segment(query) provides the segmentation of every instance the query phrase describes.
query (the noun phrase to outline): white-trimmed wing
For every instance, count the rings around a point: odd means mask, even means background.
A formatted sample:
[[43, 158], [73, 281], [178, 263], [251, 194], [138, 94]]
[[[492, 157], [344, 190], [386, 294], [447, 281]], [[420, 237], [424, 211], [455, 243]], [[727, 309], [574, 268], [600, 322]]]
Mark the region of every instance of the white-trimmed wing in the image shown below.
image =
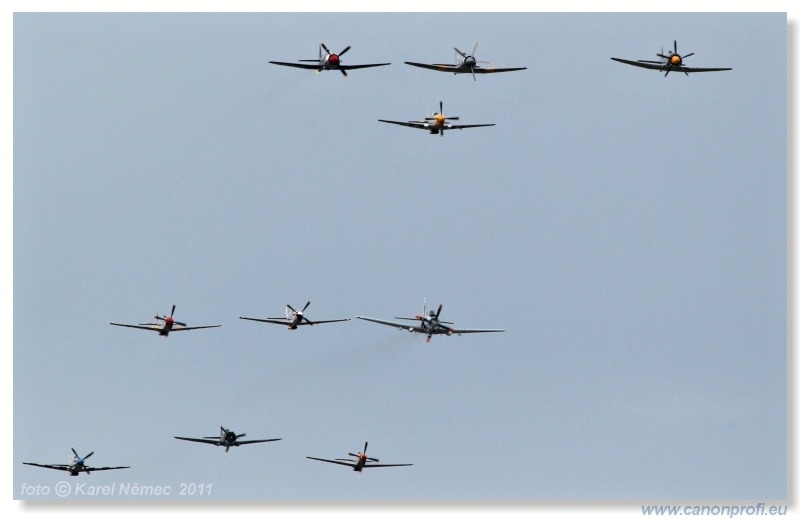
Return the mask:
[[429, 130], [434, 126], [425, 122], [421, 122], [407, 121], [407, 122], [387, 120], [380, 119], [377, 121], [409, 127], [413, 128]]
[[468, 128], [480, 127], [484, 127], [493, 126], [497, 124], [481, 124], [459, 125], [453, 125], [447, 124], [443, 127], [448, 130], [456, 130]]
[[504, 329], [457, 329], [453, 328], [448, 330], [455, 334], [480, 333], [504, 332]]
[[398, 467], [407, 466], [411, 466], [414, 464], [365, 464], [361, 467], [365, 468], [386, 467]]

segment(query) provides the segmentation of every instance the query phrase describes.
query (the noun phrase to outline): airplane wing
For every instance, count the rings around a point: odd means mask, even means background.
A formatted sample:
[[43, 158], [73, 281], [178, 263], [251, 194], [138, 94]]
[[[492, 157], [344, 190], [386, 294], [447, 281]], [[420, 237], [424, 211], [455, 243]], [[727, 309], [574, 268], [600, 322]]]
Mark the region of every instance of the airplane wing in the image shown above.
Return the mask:
[[446, 126], [445, 124], [445, 129], [450, 130], [457, 130], [461, 129], [479, 127], [493, 126], [496, 124], [481, 124], [459, 125], [453, 125], [447, 124]]
[[436, 64], [427, 64], [412, 62], [403, 62], [409, 65], [432, 70], [455, 73], [462, 72], [460, 67], [452, 65]]
[[110, 322], [111, 325], [140, 329], [154, 331], [158, 331], [162, 328], [157, 325], [140, 325], [124, 324]]
[[485, 68], [475, 67], [472, 72], [476, 74], [488, 74], [493, 73], [508, 72], [522, 70], [526, 70], [527, 67], [500, 68], [493, 68], [495, 67]]
[[197, 329], [201, 329], [212, 328], [221, 327], [221, 325], [212, 325], [210, 326], [202, 326], [188, 327], [176, 326], [171, 329], [171, 333], [174, 332], [192, 330]]
[[236, 441], [234, 444], [235, 446], [258, 443], [269, 442], [283, 440], [280, 438], [276, 438], [272, 439], [253, 440], [241, 441]]
[[312, 325], [328, 323], [340, 322], [349, 321], [350, 319], [348, 318], [346, 319], [327, 320], [313, 321], [303, 321], [297, 326], [306, 325]]
[[418, 326], [401, 323], [371, 318], [359, 316], [356, 318], [360, 319], [381, 324], [395, 327], [400, 329], [409, 330], [413, 331], [417, 333], [425, 333], [426, 331], [422, 328]]
[[221, 445], [220, 441], [218, 437], [214, 437], [213, 439], [193, 438], [175, 436], [174, 438], [188, 441], [197, 442], [216, 445]]
[[325, 459], [313, 457], [306, 457], [306, 458], [319, 461], [332, 463], [336, 464], [343, 465], [350, 467], [355, 467], [355, 464], [350, 462], [341, 461], [335, 460]]
[[269, 61], [269, 63], [279, 65], [299, 68], [306, 69], [310, 69], [317, 70], [322, 69], [318, 62], [315, 64], [307, 64], [293, 63], [285, 62]]
[[23, 464], [58, 470], [65, 471], [69, 469], [69, 465], [61, 464], [52, 464], [54, 465], [46, 464], [42, 464], [26, 462], [23, 462]]
[[268, 318], [266, 319], [254, 318], [244, 317], [240, 317], [240, 319], [255, 321], [262, 322], [277, 324], [286, 326], [292, 323], [284, 319], [272, 319]]
[[376, 64], [372, 64], [352, 65], [340, 65], [337, 67], [341, 70], [346, 70], [366, 68], [373, 67], [381, 66], [390, 65], [390, 63], [380, 63]]
[[405, 126], [413, 128], [422, 129], [428, 130], [432, 126], [424, 122], [415, 122], [409, 121], [407, 122], [395, 121], [379, 119], [378, 121]]
[[479, 333], [505, 332], [505, 329], [456, 329], [454, 328], [449, 330], [455, 334]]
[[700, 68], [684, 66], [681, 66], [679, 71], [685, 71], [689, 73], [700, 72], [706, 72], [723, 71], [732, 70], [732, 68]]
[[[667, 64], [660, 62], [641, 60], [635, 61], [611, 57], [611, 59], [618, 62], [648, 69], [663, 71], [667, 71]], [[698, 68], [681, 65], [677, 67], [671, 67], [669, 71], [680, 72], [685, 72], [689, 73], [696, 72], [708, 72], [732, 70], [732, 68]]]
[[362, 467], [364, 468], [383, 467], [396, 467], [407, 466], [411, 466], [414, 464], [366, 464]]
[[[69, 465], [61, 464], [48, 465], [42, 464], [24, 462], [23, 464], [58, 470], [63, 471], [68, 471], [70, 467]], [[77, 471], [84, 472], [89, 471], [87, 472], [97, 471], [119, 469], [127, 469], [131, 467], [127, 466], [120, 466], [118, 467], [93, 467], [83, 468]]]
[[496, 68], [492, 67], [488, 68], [484, 68], [476, 66], [471, 70], [462, 66], [439, 64], [427, 64], [412, 62], [403, 62], [409, 65], [437, 71], [453, 73], [461, 73], [468, 74], [472, 73], [477, 74], [484, 74], [524, 70], [528, 67], [500, 68]]

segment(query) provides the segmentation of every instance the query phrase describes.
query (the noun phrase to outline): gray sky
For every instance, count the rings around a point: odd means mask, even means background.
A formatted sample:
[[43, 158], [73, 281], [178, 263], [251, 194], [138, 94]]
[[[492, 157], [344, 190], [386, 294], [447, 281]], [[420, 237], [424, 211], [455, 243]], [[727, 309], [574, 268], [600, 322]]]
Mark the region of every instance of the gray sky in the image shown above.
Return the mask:
[[[20, 463], [62, 463], [73, 446], [96, 466], [131, 465], [131, 469], [77, 477], [71, 484], [213, 485], [212, 500], [637, 502], [717, 499], [779, 501], [787, 499], [786, 17], [782, 14], [246, 14], [19, 14], [14, 17], [14, 498], [22, 498], [22, 483], [52, 486], [68, 476]], [[357, 320], [293, 331], [237, 319], [281, 315], [285, 304], [308, 307], [309, 319], [420, 314], [424, 297], [458, 327], [505, 328], [506, 333], [440, 338], [426, 345], [423, 337]], [[467, 51], [478, 41], [477, 58], [499, 66], [528, 66], [526, 71], [473, 78], [411, 68], [402, 61], [451, 62], [454, 46]], [[734, 67], [730, 72], [667, 76], [613, 62], [608, 58], [651, 59], [675, 39], [689, 66]], [[351, 44], [343, 63], [393, 62], [389, 67], [320, 74], [266, 63], [315, 57], [320, 39], [336, 52]], [[437, 110], [439, 102], [463, 123], [496, 123], [496, 127], [449, 132], [442, 138], [376, 121], [418, 119]], [[221, 329], [174, 334], [169, 337], [109, 326], [108, 322], [144, 322], [174, 305], [177, 319], [193, 325], [223, 323]], [[384, 462], [414, 462], [414, 467], [354, 473], [304, 457], [337, 458], [364, 446]], [[230, 450], [178, 441], [173, 436], [213, 436], [222, 425], [256, 438], [283, 437], [282, 441]]]

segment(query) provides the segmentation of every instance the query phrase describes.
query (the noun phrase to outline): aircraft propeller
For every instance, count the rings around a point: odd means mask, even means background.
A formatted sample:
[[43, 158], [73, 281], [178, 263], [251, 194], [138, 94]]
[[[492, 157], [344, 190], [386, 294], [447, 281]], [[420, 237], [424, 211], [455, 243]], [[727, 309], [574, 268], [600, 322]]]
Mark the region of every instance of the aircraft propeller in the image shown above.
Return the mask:
[[[349, 45], [337, 54], [331, 52], [323, 42], [320, 43], [321, 49], [325, 50], [328, 55], [328, 61], [333, 65], [338, 66], [340, 63], [340, 57], [351, 49], [351, 45]], [[348, 77], [347, 71], [343, 69], [339, 69], [342, 74], [346, 77]], [[318, 72], [322, 71], [319, 68]]]
[[[74, 455], [77, 460], [76, 462], [78, 463], [82, 463], [87, 459], [94, 454], [94, 450], [82, 458], [81, 459], [74, 448], [71, 448], [72, 451]], [[88, 476], [90, 473], [88, 469], [85, 470]]]
[[[374, 458], [367, 457], [366, 454], [367, 449], [368, 445], [368, 440], [365, 444], [363, 451], [359, 454], [352, 453], [348, 453], [348, 455], [359, 458], [363, 455], [366, 459], [366, 461], [373, 462], [379, 462], [379, 460]], [[338, 460], [350, 460], [348, 459], [335, 459]]]
[[674, 45], [673, 52], [668, 55], [663, 55], [663, 48], [661, 53], [657, 53], [657, 56], [667, 61], [667, 68], [665, 74], [665, 78], [673, 68], [677, 68], [678, 70], [682, 70], [687, 76], [689, 75], [687, 71], [683, 70], [682, 65], [684, 59], [695, 54], [694, 52], [681, 56], [677, 50], [677, 42], [678, 41], [674, 40]]
[[474, 47], [470, 55], [467, 54], [454, 47], [455, 52], [463, 58], [463, 65], [468, 66], [472, 75], [475, 82], [476, 78], [474, 71], [476, 64], [481, 63], [491, 63], [488, 61], [477, 61], [475, 58], [475, 53], [478, 46], [478, 42], [476, 42]]
[[304, 317], [304, 313], [305, 311], [311, 303], [309, 300], [304, 307], [299, 312], [290, 305], [288, 304], [285, 306], [293, 312], [293, 313], [301, 318], [301, 321], [304, 321], [308, 323], [312, 323], [308, 319]]
[[[439, 112], [434, 112], [432, 116], [425, 117], [423, 121], [434, 121], [441, 118], [440, 117], [444, 116], [443, 111], [443, 103], [440, 99]], [[444, 117], [444, 122], [443, 123], [449, 120], [459, 120], [459, 117]], [[444, 128], [441, 128], [439, 131], [440, 136], [443, 136]]]
[[163, 317], [158, 314], [158, 312], [154, 315], [155, 319], [167, 322], [167, 319], [171, 319], [173, 323], [182, 326], [186, 327], [187, 325], [186, 323], [180, 322], [173, 319], [174, 313], [177, 305], [173, 305], [171, 312], [169, 316], [165, 316]]

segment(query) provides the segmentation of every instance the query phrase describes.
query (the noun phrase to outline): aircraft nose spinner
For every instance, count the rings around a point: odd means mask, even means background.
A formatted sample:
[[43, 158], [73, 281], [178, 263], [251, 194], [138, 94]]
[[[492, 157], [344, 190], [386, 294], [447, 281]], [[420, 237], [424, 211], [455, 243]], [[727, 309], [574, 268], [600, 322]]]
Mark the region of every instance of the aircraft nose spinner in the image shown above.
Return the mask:
[[334, 66], [338, 66], [340, 61], [339, 56], [335, 54], [331, 54], [333, 55], [330, 55], [329, 60], [330, 64]]
[[681, 57], [679, 55], [675, 54], [674, 54], [670, 57], [670, 61], [672, 65], [680, 65], [682, 61]]

